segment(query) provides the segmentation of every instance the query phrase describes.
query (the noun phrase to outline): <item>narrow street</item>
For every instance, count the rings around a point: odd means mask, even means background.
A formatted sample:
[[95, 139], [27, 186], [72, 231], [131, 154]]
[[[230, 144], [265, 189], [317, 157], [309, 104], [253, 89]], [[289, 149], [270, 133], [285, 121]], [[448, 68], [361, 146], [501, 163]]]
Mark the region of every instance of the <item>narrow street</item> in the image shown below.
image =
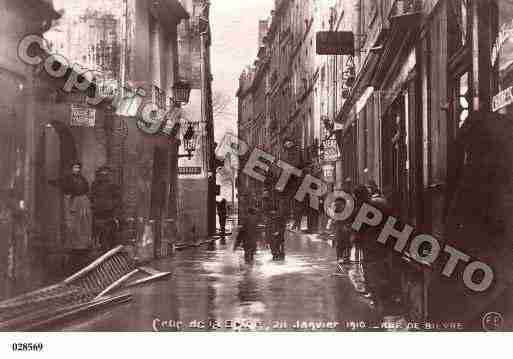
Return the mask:
[[233, 241], [229, 237], [226, 243], [183, 250], [170, 258], [152, 263], [155, 268], [173, 272], [169, 280], [155, 283], [133, 290], [134, 299], [131, 303], [94, 314], [87, 318], [71, 323], [62, 330], [71, 331], [114, 331], [237, 330], [351, 330], [352, 321], [367, 325], [377, 319], [367, 300], [358, 294], [348, 277], [334, 275], [336, 268], [333, 249], [328, 241], [314, 236], [289, 232], [286, 244], [287, 256], [285, 262], [273, 262], [269, 250], [260, 248], [252, 265], [245, 265], [242, 251], [233, 251]]

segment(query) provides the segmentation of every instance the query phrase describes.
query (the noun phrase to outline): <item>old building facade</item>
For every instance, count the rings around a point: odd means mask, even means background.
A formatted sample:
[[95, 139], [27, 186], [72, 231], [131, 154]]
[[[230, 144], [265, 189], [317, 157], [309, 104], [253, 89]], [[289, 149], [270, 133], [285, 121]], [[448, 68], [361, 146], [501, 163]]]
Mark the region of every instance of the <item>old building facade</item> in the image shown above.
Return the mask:
[[36, 257], [37, 211], [34, 175], [36, 168], [35, 156], [37, 152], [36, 135], [38, 128], [38, 110], [39, 96], [44, 91], [40, 85], [33, 67], [20, 59], [18, 55], [18, 44], [26, 34], [43, 34], [54, 20], [60, 16], [55, 10], [51, 1], [29, 1], [23, 2], [6, 0], [0, 2], [3, 50], [0, 59], [0, 79], [3, 89], [0, 101], [0, 143], [2, 156], [1, 160], [0, 181], [0, 298], [10, 297], [29, 288], [28, 279], [38, 274]]
[[[64, 275], [63, 261], [72, 246], [64, 231], [64, 197], [59, 189], [49, 184], [50, 180], [61, 178], [68, 172], [73, 161], [81, 161], [85, 178], [91, 183], [98, 168], [104, 165], [111, 167], [115, 181], [121, 188], [123, 203], [121, 223], [123, 239], [134, 247], [137, 258], [143, 261], [169, 253], [176, 238], [177, 223], [178, 137], [146, 134], [138, 124], [142, 102], [153, 103], [159, 111], [172, 114], [179, 110], [173, 100], [173, 85], [179, 80], [177, 25], [190, 15], [178, 1], [172, 0], [152, 4], [141, 0], [79, 1], [56, 1], [4, 2], [2, 12], [11, 34], [16, 27], [16, 35], [6, 42], [5, 73], [18, 73], [13, 79], [15, 86], [8, 86], [18, 98], [6, 99], [6, 119], [24, 119], [2, 135], [12, 138], [6, 142], [6, 156], [3, 187], [6, 223], [5, 229], [18, 235], [18, 239], [6, 243], [6, 251], [12, 257], [1, 264], [11, 263], [15, 290], [27, 290], [18, 285], [23, 282], [21, 274], [15, 276], [15, 268], [37, 268], [32, 272], [51, 279]], [[39, 33], [46, 39], [40, 43], [34, 42], [28, 50], [29, 60], [39, 60], [31, 65], [22, 62], [18, 45], [24, 36]], [[137, 89], [143, 93], [128, 105], [124, 98]], [[34, 263], [14, 263], [14, 252]], [[13, 210], [20, 221], [25, 221], [22, 227], [13, 226]], [[26, 282], [36, 287], [40, 282], [33, 278]], [[33, 256], [25, 254], [30, 246]], [[2, 280], [2, 286], [9, 281], [7, 277]]]
[[[429, 233], [444, 243], [458, 243], [477, 254], [472, 238], [478, 233], [487, 238], [511, 232], [510, 184], [507, 160], [488, 161], [486, 165], [504, 173], [503, 182], [491, 189], [478, 191], [477, 197], [489, 198], [489, 208], [484, 212], [465, 202], [461, 187], [471, 182], [477, 187], [482, 186], [468, 180], [469, 173], [486, 151], [477, 153], [479, 133], [488, 135], [501, 128], [503, 133], [509, 133], [507, 122], [498, 120], [493, 114], [508, 114], [511, 106], [510, 68], [511, 52], [509, 37], [511, 13], [510, 5], [502, 1], [363, 0], [325, 1], [277, 1], [252, 74], [243, 73], [239, 93], [239, 134], [252, 147], [261, 147], [273, 155], [325, 180], [333, 188], [340, 188], [344, 179], [349, 178], [356, 184], [376, 183], [388, 199], [396, 215], [419, 231]], [[399, 262], [405, 300], [411, 317], [419, 320], [434, 316], [440, 307], [440, 288], [432, 271], [402, 258]], [[351, 31], [355, 37], [354, 56], [315, 55], [315, 32], [322, 31]], [[469, 211], [490, 219], [495, 235], [479, 229], [469, 219]], [[264, 190], [241, 178], [239, 185], [240, 194], [255, 198]], [[263, 109], [257, 90], [262, 71], [267, 79], [267, 100]], [[264, 139], [259, 142], [259, 113], [266, 111]], [[503, 148], [502, 158], [509, 158], [509, 145]], [[483, 182], [495, 181], [491, 175]], [[490, 116], [496, 120], [479, 121]], [[506, 141], [498, 136], [496, 142]]]
[[[344, 11], [350, 14], [353, 9], [344, 1], [338, 3], [342, 11], [336, 16], [336, 1], [315, 1], [311, 0], [293, 1], [275, 1], [275, 7], [269, 19], [260, 23], [259, 32], [266, 32], [258, 37], [263, 40], [259, 44], [257, 58], [253, 67], [245, 70], [241, 77], [239, 89], [237, 96], [239, 100], [239, 136], [253, 148], [258, 147], [273, 155], [277, 159], [281, 159], [301, 169], [304, 174], [311, 174], [328, 182], [333, 189], [335, 185], [336, 162], [340, 168], [340, 155], [334, 135], [335, 102], [330, 99], [342, 98], [343, 75], [341, 59], [327, 58], [316, 54], [316, 32], [322, 30], [341, 26]], [[246, 196], [261, 204], [263, 194], [270, 195], [274, 206], [287, 207], [290, 216], [308, 216], [308, 228], [315, 231], [319, 228], [319, 214], [310, 211], [302, 203], [289, 201], [289, 196], [278, 196], [272, 193], [271, 188], [241, 177], [239, 185], [239, 196]], [[275, 176], [280, 175], [275, 167], [271, 172]], [[339, 184], [341, 174], [339, 170]]]
[[[208, 1], [200, 0], [189, 0], [181, 2], [190, 14], [190, 18], [182, 23], [178, 28], [179, 52], [179, 65], [181, 78], [190, 79], [192, 89], [190, 103], [182, 108], [185, 113], [186, 121], [194, 124], [196, 140], [196, 149], [192, 158], [180, 158], [178, 164], [179, 175], [177, 192], [178, 190], [179, 241], [185, 243], [203, 240], [215, 231], [215, 183], [216, 179], [214, 166], [215, 154], [215, 144], [213, 138], [212, 82], [210, 49], [211, 45], [211, 33], [209, 20], [210, 6]], [[183, 143], [180, 149], [180, 154], [187, 154]]]
[[[178, 1], [168, 1], [152, 4], [138, 0], [98, 1], [56, 2], [56, 6], [65, 9], [65, 14], [60, 20], [46, 35], [54, 51], [67, 58], [70, 63], [94, 71], [102, 85], [122, 89], [138, 88], [144, 91], [143, 103], [150, 101], [161, 111], [174, 111], [173, 86], [178, 80], [178, 46], [177, 25], [189, 15]], [[95, 169], [106, 163], [113, 169], [116, 181], [122, 188], [123, 200], [124, 238], [135, 246], [138, 257], [143, 261], [168, 252], [170, 238], [162, 239], [162, 232], [171, 233], [176, 225], [177, 201], [176, 195], [178, 142], [176, 138], [146, 134], [138, 128], [137, 121], [139, 115], [137, 105], [128, 110], [113, 106], [104, 101], [94, 108], [98, 121], [91, 126], [72, 128], [73, 141], [78, 143], [77, 155], [84, 165], [87, 180], [92, 181]], [[53, 115], [56, 119], [71, 127], [67, 113], [69, 106], [76, 105], [92, 107], [80, 102], [80, 96], [62, 96], [62, 105], [50, 107], [51, 112], [62, 106], [62, 113]], [[41, 159], [45, 164], [53, 159]], [[89, 141], [82, 140], [89, 137]]]
[[[472, 199], [463, 200], [462, 190], [471, 183], [467, 178], [473, 167], [487, 151], [477, 154], [476, 147], [497, 126], [508, 132], [506, 123], [490, 119], [493, 95], [498, 93], [497, 81], [500, 77], [497, 67], [492, 66], [494, 41], [498, 36], [499, 9], [508, 7], [501, 1], [412, 1], [356, 1], [353, 31], [356, 37], [355, 81], [335, 120], [343, 126], [338, 136], [342, 153], [343, 171], [363, 184], [373, 179], [387, 196], [397, 216], [420, 231], [431, 234], [443, 243], [451, 243], [472, 252], [474, 256], [486, 255], [502, 272], [501, 265], [496, 263], [497, 254], [490, 254], [491, 247], [476, 250], [476, 233], [481, 233], [481, 238], [492, 238], [498, 235], [486, 231], [483, 218], [493, 218], [492, 223], [501, 223], [502, 237], [511, 230], [511, 211], [508, 199], [511, 188], [501, 183], [492, 190], [476, 191], [472, 196], [478, 204], [484, 201], [480, 196], [494, 198], [485, 213], [471, 205]], [[423, 319], [458, 311], [457, 306], [445, 307], [449, 291], [440, 285], [439, 274], [428, 269], [404, 262], [402, 266], [404, 292], [412, 318]], [[487, 165], [501, 172], [510, 165], [492, 162]], [[509, 149], [506, 145], [503, 155], [509, 159]], [[504, 61], [508, 53], [507, 47], [502, 54]], [[494, 98], [501, 108], [500, 95]], [[512, 177], [506, 170], [503, 179]], [[473, 212], [473, 219], [469, 219], [468, 211]], [[494, 181], [491, 176], [483, 182]], [[473, 182], [478, 187], [487, 186]], [[498, 144], [503, 139], [496, 137]]]

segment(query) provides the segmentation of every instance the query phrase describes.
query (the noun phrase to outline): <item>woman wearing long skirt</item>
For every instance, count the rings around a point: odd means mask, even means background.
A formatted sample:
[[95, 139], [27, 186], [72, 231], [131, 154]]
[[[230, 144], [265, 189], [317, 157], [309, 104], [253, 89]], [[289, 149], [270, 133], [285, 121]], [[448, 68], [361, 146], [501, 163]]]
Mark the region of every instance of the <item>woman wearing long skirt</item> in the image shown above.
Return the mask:
[[59, 187], [64, 195], [64, 213], [65, 235], [65, 246], [72, 251], [77, 251], [90, 249], [93, 247], [92, 234], [92, 217], [90, 203], [88, 196], [89, 194], [89, 185], [87, 181], [81, 173], [81, 164], [75, 161], [71, 167], [71, 172], [58, 180], [50, 181], [50, 183]]

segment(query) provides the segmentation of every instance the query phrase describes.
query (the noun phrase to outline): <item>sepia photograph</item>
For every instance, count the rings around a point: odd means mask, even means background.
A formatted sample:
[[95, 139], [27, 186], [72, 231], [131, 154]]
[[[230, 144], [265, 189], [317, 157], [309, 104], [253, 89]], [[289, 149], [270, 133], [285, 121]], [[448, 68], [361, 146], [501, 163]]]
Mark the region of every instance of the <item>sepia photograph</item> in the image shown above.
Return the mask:
[[[0, 333], [149, 333], [230, 334], [233, 341], [244, 333], [291, 334], [296, 343], [317, 333], [339, 333], [340, 338], [388, 333], [392, 337], [411, 332], [430, 333], [513, 332], [513, 0], [0, 0]], [[6, 343], [9, 352], [45, 351], [45, 341], [26, 338]]]

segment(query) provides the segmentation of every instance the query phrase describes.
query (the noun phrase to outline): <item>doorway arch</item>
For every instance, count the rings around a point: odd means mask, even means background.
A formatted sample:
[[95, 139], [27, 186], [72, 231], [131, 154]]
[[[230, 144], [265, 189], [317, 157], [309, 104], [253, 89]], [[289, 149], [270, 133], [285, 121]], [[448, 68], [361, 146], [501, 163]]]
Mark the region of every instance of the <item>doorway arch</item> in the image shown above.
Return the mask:
[[76, 143], [71, 130], [68, 125], [60, 121], [51, 121], [45, 125], [42, 133], [41, 150], [41, 180], [39, 198], [39, 216], [43, 235], [45, 239], [45, 245], [51, 252], [56, 251], [58, 252], [62, 250], [65, 243], [64, 232], [64, 197], [60, 189], [50, 184], [49, 181], [58, 179], [63, 177], [69, 169], [74, 161], [78, 160], [78, 153]]

